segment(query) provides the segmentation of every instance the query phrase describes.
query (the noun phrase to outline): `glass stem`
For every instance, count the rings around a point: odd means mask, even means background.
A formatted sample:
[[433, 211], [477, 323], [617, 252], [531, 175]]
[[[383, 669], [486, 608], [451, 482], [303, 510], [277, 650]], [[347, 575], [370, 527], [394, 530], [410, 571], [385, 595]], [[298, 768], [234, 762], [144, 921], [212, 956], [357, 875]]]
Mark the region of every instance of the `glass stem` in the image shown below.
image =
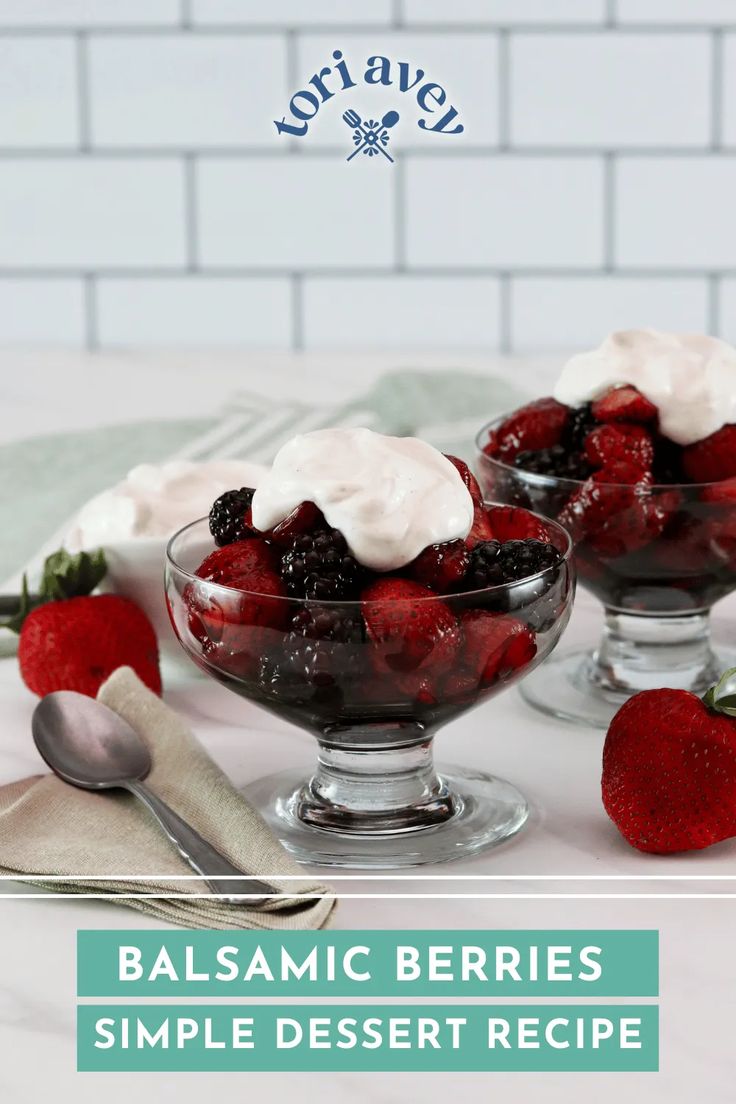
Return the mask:
[[352, 732], [350, 745], [320, 741], [317, 768], [312, 778], [302, 789], [295, 812], [302, 821], [323, 829], [351, 833], [396, 833], [430, 827], [447, 821], [456, 811], [454, 800], [435, 770], [432, 751], [432, 739], [424, 733], [402, 746], [389, 745], [384, 748], [353, 743], [356, 734]]
[[656, 616], [614, 612], [607, 608], [603, 635], [593, 658], [589, 678], [602, 689], [627, 695], [642, 690], [666, 687], [687, 689], [697, 693], [703, 692], [715, 682], [722, 673], [711, 646], [709, 612], [702, 612], [679, 616]]

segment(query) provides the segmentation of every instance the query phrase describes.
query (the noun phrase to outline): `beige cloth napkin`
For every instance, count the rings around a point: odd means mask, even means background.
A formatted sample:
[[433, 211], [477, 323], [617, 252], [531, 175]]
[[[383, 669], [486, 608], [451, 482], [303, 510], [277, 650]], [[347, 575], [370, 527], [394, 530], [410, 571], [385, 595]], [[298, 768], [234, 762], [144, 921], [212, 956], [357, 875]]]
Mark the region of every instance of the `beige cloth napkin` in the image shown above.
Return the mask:
[[[172, 881], [167, 875], [193, 873], [146, 809], [131, 795], [119, 790], [99, 794], [78, 789], [49, 774], [24, 779], [0, 788], [0, 867], [4, 873], [34, 875], [34, 883], [65, 893], [102, 892], [114, 900], [117, 893], [173, 893], [186, 895], [179, 898], [127, 898], [123, 903], [167, 922], [193, 928], [298, 930], [326, 928], [337, 903], [332, 889], [305, 877], [297, 881], [267, 880], [288, 897], [270, 899], [261, 907], [228, 905], [215, 898], [190, 896], [208, 892], [203, 881]], [[151, 748], [153, 767], [147, 781], [151, 788], [239, 868], [252, 875], [302, 875], [258, 813], [238, 793], [189, 730], [184, 720], [147, 689], [130, 668], [119, 668], [101, 688], [98, 697], [140, 733]], [[84, 876], [79, 881], [45, 882], [43, 874]], [[149, 882], [135, 881], [139, 875], [164, 875]], [[100, 874], [121, 875], [114, 881], [99, 880]]]

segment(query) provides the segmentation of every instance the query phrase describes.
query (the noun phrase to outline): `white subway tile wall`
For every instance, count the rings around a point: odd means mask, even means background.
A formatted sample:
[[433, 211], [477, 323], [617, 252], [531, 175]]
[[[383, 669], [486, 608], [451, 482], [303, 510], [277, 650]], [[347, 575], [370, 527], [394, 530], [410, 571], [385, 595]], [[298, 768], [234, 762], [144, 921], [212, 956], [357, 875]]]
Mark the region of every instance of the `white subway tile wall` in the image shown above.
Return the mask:
[[497, 346], [499, 339], [499, 281], [492, 277], [442, 277], [409, 274], [391, 277], [310, 277], [304, 283], [305, 348], [354, 348], [357, 332], [364, 348], [387, 348], [429, 350], [473, 349]]
[[[0, 343], [34, 342], [97, 347], [131, 345], [239, 345], [257, 348], [383, 347], [539, 351], [589, 346], [613, 326], [636, 325], [705, 330], [736, 337], [736, 0], [308, 0], [0, 0]], [[310, 78], [335, 62], [335, 50], [360, 74], [371, 54], [392, 58], [391, 84], [341, 90], [334, 70], [319, 95]], [[342, 117], [349, 108], [365, 119], [398, 110], [384, 156], [347, 158], [355, 130]], [[273, 120], [291, 120], [290, 97], [301, 88], [313, 93], [296, 102], [311, 118], [304, 138], [278, 134]], [[462, 134], [428, 133], [450, 104], [459, 108]], [[446, 105], [416, 93], [429, 80], [447, 89]]]
[[145, 278], [137, 279], [109, 277], [101, 278], [98, 285], [98, 310], [97, 321], [99, 342], [107, 347], [128, 346], [247, 346], [257, 348], [283, 348], [291, 342], [291, 284], [287, 277], [254, 278], [178, 275], [173, 277]]

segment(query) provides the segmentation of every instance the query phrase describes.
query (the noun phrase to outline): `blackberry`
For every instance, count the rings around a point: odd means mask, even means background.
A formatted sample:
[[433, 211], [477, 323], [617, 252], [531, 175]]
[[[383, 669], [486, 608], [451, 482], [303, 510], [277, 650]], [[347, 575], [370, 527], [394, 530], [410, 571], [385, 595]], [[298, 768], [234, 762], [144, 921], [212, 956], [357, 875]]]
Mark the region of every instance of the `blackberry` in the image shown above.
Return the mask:
[[494, 539], [478, 543], [470, 554], [470, 561], [465, 578], [465, 584], [468, 589], [480, 589], [490, 586], [501, 585], [504, 581], [498, 558], [502, 543]]
[[592, 413], [592, 403], [589, 402], [571, 409], [561, 443], [568, 451], [575, 452], [582, 449], [587, 435], [598, 423]]
[[241, 488], [225, 492], [213, 503], [209, 515], [209, 527], [216, 544], [221, 547], [245, 539], [253, 534], [249, 513], [254, 493], [253, 488]]
[[341, 694], [341, 686], [347, 680], [360, 678], [362, 674], [362, 650], [365, 636], [362, 618], [317, 606], [301, 609], [295, 614], [283, 640], [282, 651], [277, 663], [272, 656], [262, 660], [259, 675], [260, 683], [266, 692], [287, 702], [296, 703], [300, 701], [329, 702]]
[[534, 539], [501, 541], [493, 540], [479, 543], [471, 552], [470, 563], [466, 577], [466, 585], [474, 589], [478, 589], [522, 580], [561, 563], [562, 557], [553, 545]]
[[552, 544], [533, 539], [511, 540], [503, 543], [498, 554], [498, 560], [506, 583], [527, 578], [549, 568], [558, 566], [562, 561], [562, 556]]
[[548, 448], [534, 451], [528, 450], [520, 452], [514, 459], [514, 465], [521, 470], [542, 475], [580, 480], [584, 480], [588, 478], [592, 470], [585, 458], [580, 452], [571, 452], [561, 444]]
[[349, 552], [345, 539], [338, 529], [321, 528], [308, 533], [298, 535], [282, 558], [281, 573], [290, 595], [313, 600], [342, 600], [357, 597], [363, 573], [361, 567]]

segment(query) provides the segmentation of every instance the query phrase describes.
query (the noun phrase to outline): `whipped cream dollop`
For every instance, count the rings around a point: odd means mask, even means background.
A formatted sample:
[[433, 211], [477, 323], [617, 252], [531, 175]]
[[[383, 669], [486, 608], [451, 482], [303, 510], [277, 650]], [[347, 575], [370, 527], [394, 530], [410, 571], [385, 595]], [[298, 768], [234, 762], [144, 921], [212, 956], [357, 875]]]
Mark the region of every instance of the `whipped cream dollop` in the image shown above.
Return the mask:
[[142, 464], [132, 469], [122, 482], [96, 496], [82, 507], [64, 541], [65, 546], [72, 552], [125, 540], [149, 537], [169, 537], [179, 528], [208, 513], [214, 500], [226, 490], [248, 486], [253, 487], [265, 470], [261, 465], [239, 460], [216, 460], [201, 462], [179, 460], [160, 464]]
[[472, 499], [455, 466], [430, 444], [415, 438], [385, 436], [363, 428], [331, 428], [298, 435], [285, 444], [276, 456], [271, 470], [260, 480], [251, 506], [254, 525], [265, 531], [283, 520], [301, 502], [310, 501], [319, 508], [330, 526], [341, 530], [353, 555], [361, 564], [375, 571], [390, 571], [406, 565], [429, 545], [466, 537], [472, 525], [474, 508]]
[[576, 406], [598, 398], [613, 386], [629, 384], [634, 386], [659, 410], [659, 425], [661, 433], [679, 445], [686, 446], [707, 437], [728, 423], [736, 422], [736, 348], [718, 338], [697, 334], [676, 334], [644, 329], [615, 332], [608, 336], [597, 349], [573, 356], [564, 367], [554, 389], [554, 398], [567, 405]]

